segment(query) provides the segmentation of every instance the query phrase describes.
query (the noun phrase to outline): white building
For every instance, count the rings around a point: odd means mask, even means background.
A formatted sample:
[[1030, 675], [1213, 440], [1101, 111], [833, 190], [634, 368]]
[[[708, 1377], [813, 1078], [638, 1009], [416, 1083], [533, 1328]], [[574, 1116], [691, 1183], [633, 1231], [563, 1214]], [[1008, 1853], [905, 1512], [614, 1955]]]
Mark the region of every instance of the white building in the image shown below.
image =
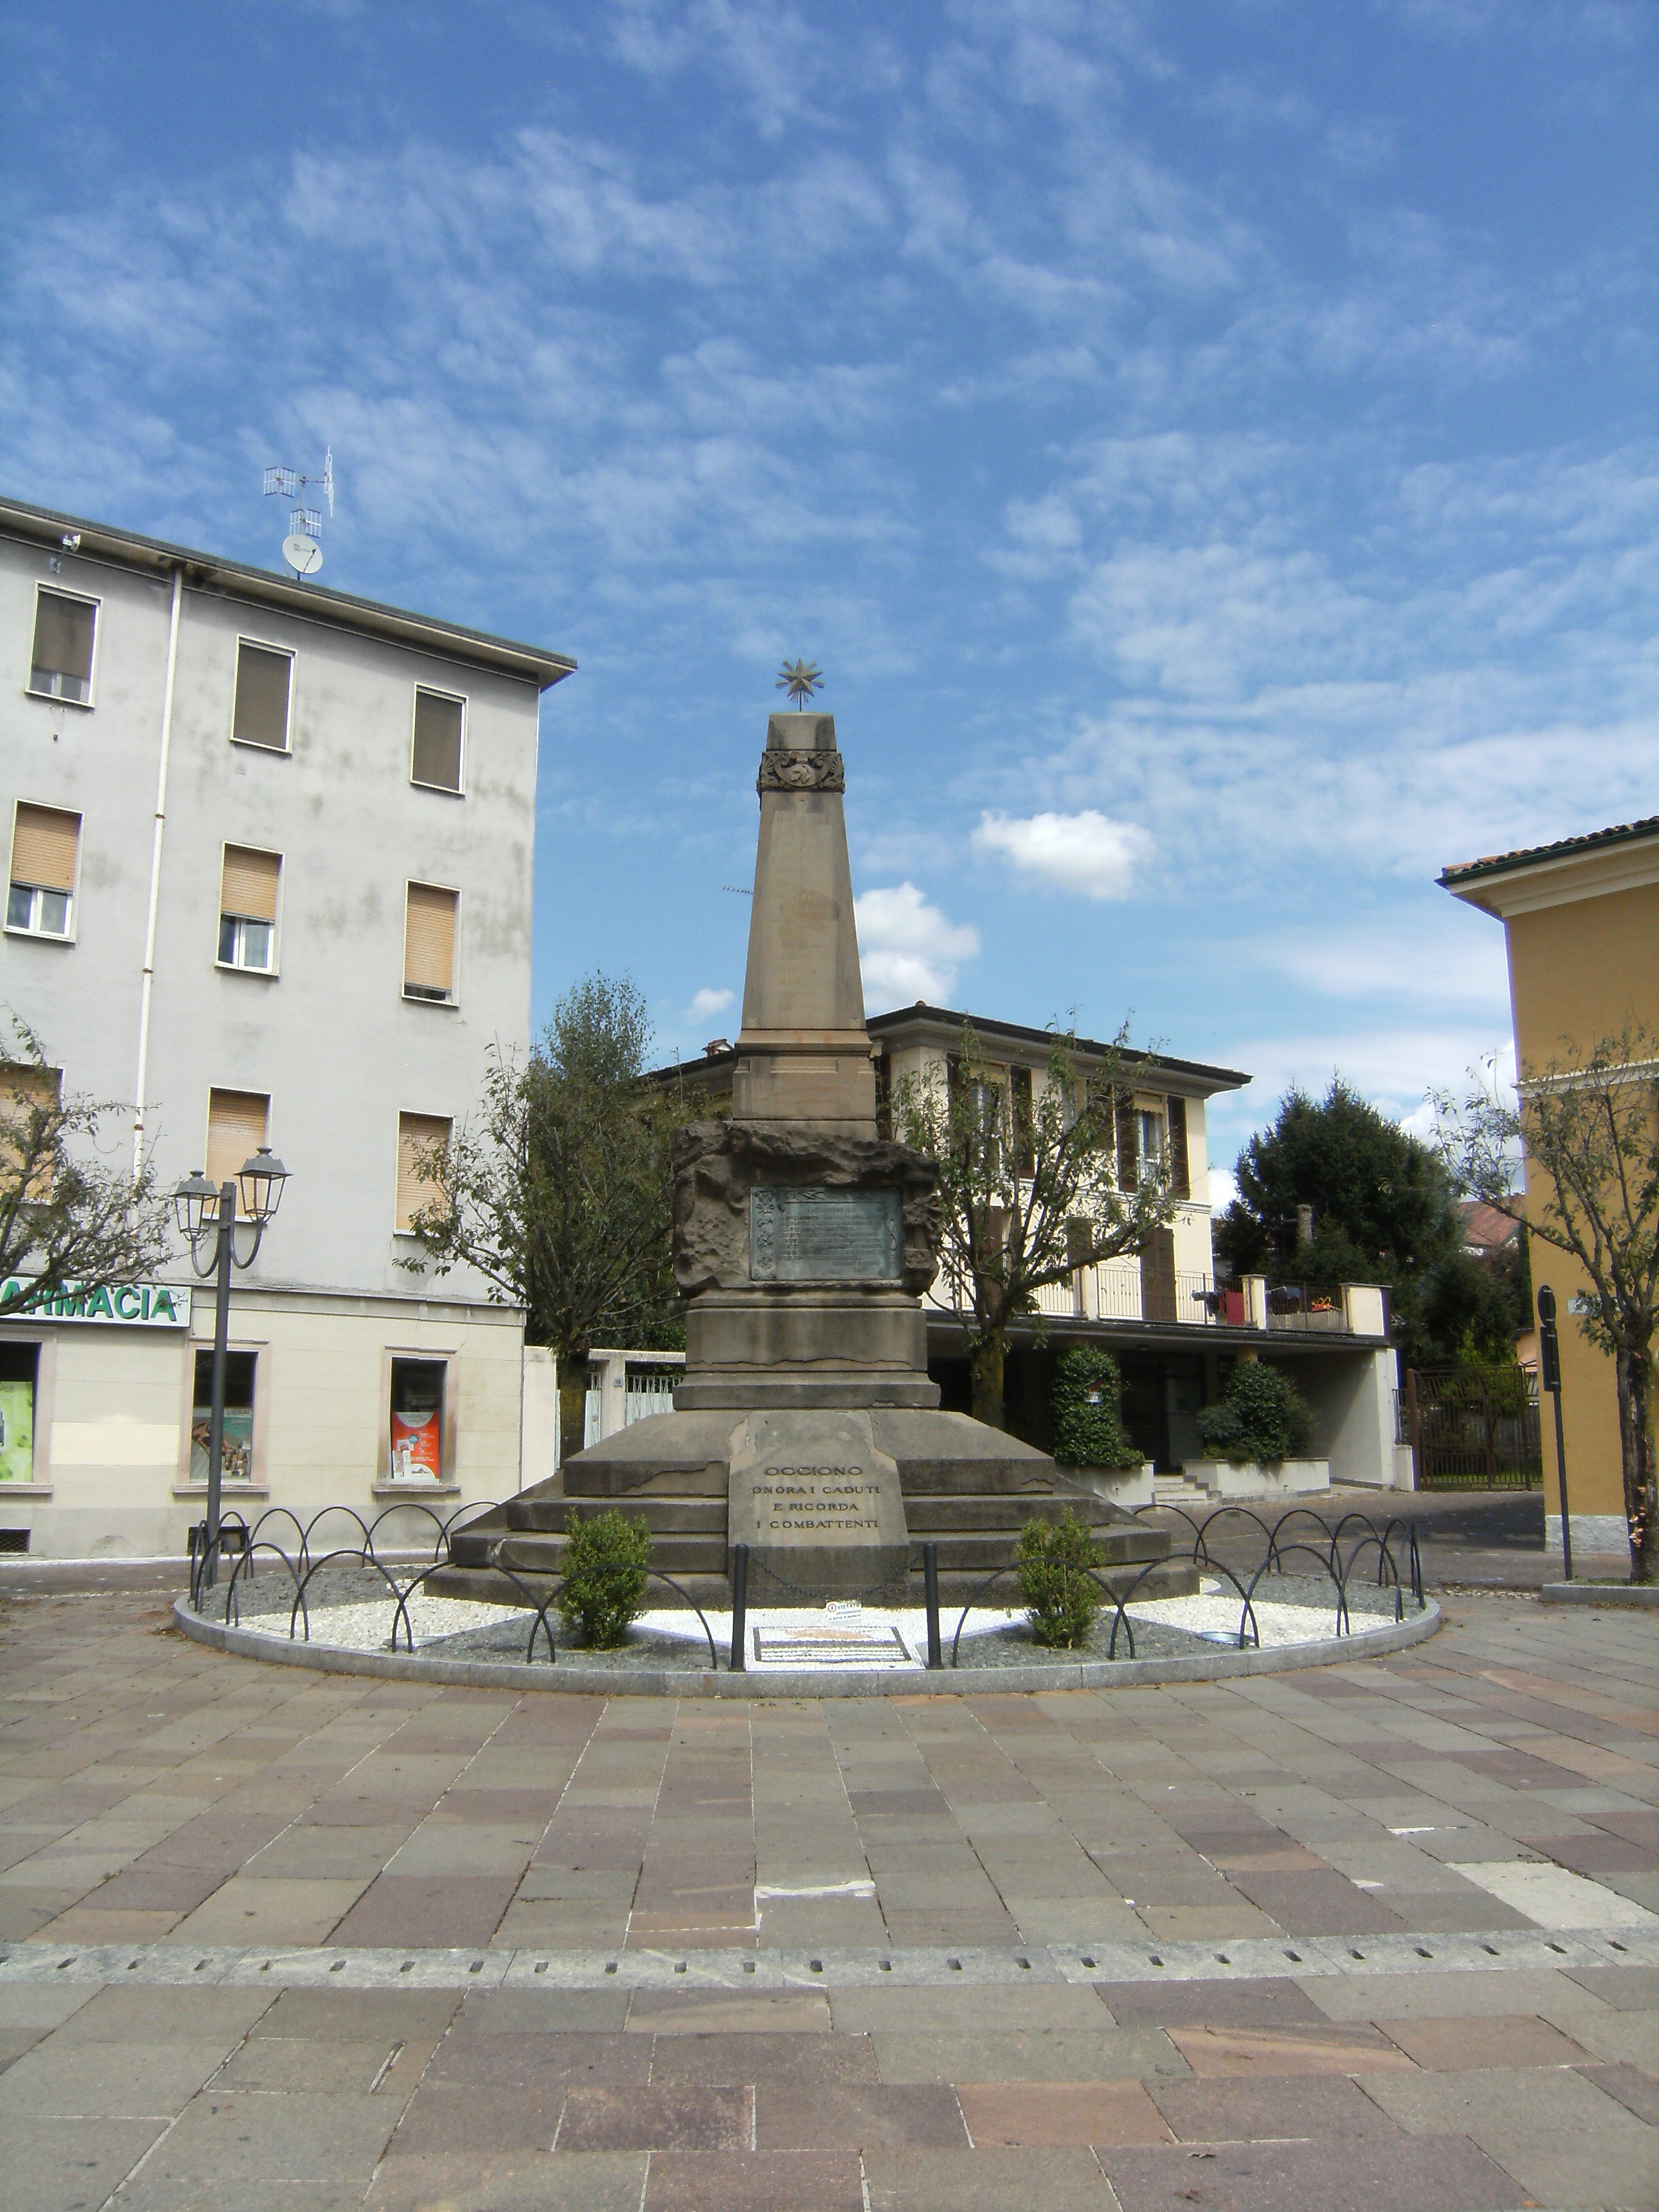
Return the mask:
[[[164, 1185], [201, 1166], [216, 1182], [269, 1142], [291, 1172], [279, 1215], [233, 1293], [225, 1503], [249, 1517], [270, 1499], [300, 1514], [342, 1501], [364, 1513], [418, 1495], [442, 1511], [519, 1486], [522, 1322], [472, 1278], [411, 1273], [412, 1157], [475, 1105], [490, 1048], [527, 1045], [538, 697], [574, 667], [570, 659], [89, 523], [0, 501], [0, 823], [11, 854], [0, 1000], [33, 1028], [65, 1090], [138, 1106], [124, 1140], [152, 1158]], [[9, 1442], [0, 1452], [0, 1542], [58, 1556], [177, 1553], [203, 1509], [211, 1298], [181, 1253], [163, 1299], [144, 1285], [0, 1324], [0, 1394]]]

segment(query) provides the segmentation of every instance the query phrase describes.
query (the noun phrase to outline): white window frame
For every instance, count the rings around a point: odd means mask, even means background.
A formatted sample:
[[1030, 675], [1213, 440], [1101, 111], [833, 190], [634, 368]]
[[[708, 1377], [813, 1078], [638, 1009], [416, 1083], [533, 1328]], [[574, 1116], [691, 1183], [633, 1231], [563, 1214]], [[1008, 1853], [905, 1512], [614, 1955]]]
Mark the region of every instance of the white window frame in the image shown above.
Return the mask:
[[[411, 698], [409, 782], [413, 787], [435, 792], [447, 797], [463, 798], [466, 795], [466, 777], [469, 763], [470, 696], [455, 692], [438, 685], [416, 682]], [[416, 776], [414, 753], [416, 719], [418, 712], [418, 698], [422, 693], [459, 704], [461, 710], [461, 740], [457, 786], [452, 787], [431, 783]]]
[[232, 921], [236, 947], [240, 952], [244, 942], [243, 933], [250, 927], [267, 928], [270, 933], [270, 960], [268, 965], [258, 965], [241, 957], [223, 958], [222, 951], [214, 964], [225, 972], [252, 976], [264, 980], [276, 980], [278, 975], [276, 954], [276, 924], [262, 922], [250, 917], [228, 916], [222, 911], [219, 918], [222, 945], [224, 921], [228, 919]]
[[[436, 1011], [458, 1011], [460, 1006], [461, 925], [462, 891], [460, 888], [416, 878], [405, 878], [404, 932], [400, 943], [400, 963], [407, 964], [407, 939], [408, 891], [412, 887], [446, 892], [454, 898], [454, 928], [452, 946], [452, 980], [449, 994], [442, 998], [429, 996], [421, 986], [411, 989], [405, 978], [399, 986], [403, 1002]], [[439, 789], [442, 787], [418, 787]]]
[[[76, 843], [75, 882], [68, 894], [53, 894], [39, 886], [28, 886], [33, 895], [31, 914], [38, 912], [40, 900], [46, 896], [68, 896], [67, 928], [62, 933], [41, 929], [33, 921], [27, 924], [14, 924], [9, 917], [12, 880], [9, 874], [5, 887], [7, 902], [3, 933], [41, 943], [70, 946], [76, 942], [79, 903], [78, 889], [84, 839], [84, 816], [76, 811], [75, 816], [78, 825]], [[15, 841], [17, 806], [26, 804], [45, 806], [46, 801], [19, 800], [14, 803], [12, 835]], [[52, 811], [68, 813], [76, 810], [64, 808]]]
[[[229, 704], [229, 742], [248, 752], [272, 757], [292, 757], [297, 667], [297, 648], [265, 637], [238, 632], [235, 641]], [[235, 732], [236, 687], [240, 650], [244, 643], [257, 649], [284, 656], [290, 662], [290, 670], [283, 744], [279, 750], [250, 738], [239, 738]]]
[[[237, 960], [227, 961], [216, 951], [215, 966], [223, 972], [251, 976], [264, 981], [277, 980], [280, 970], [280, 931], [285, 900], [286, 878], [285, 854], [269, 848], [240, 846], [236, 849], [259, 852], [277, 860], [276, 911], [269, 926], [271, 931], [270, 965], [260, 968]], [[216, 949], [222, 935], [225, 913], [221, 902], [216, 923]], [[221, 848], [221, 899], [222, 902], [223, 852], [226, 845], [235, 845], [236, 840], [226, 840]], [[234, 917], [240, 933], [249, 917]]]
[[[89, 712], [95, 705], [102, 629], [102, 597], [66, 587], [58, 582], [36, 580], [34, 613], [30, 632], [29, 657], [25, 689], [27, 696], [58, 706]], [[88, 696], [83, 701], [67, 697], [59, 693], [40, 690], [33, 685], [33, 645], [39, 617], [39, 600], [42, 592], [90, 605], [94, 610], [94, 647], [88, 679]]]

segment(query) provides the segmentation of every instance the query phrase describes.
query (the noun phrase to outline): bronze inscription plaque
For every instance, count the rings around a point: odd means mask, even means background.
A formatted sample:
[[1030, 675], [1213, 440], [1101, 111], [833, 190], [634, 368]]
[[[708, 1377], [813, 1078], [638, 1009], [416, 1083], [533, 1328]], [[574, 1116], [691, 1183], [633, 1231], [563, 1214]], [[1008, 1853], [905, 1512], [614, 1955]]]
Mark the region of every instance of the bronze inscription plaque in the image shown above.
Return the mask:
[[750, 1193], [750, 1275], [755, 1281], [899, 1281], [901, 1278], [902, 1217], [901, 1193], [896, 1188], [848, 1189], [784, 1186], [756, 1188]]

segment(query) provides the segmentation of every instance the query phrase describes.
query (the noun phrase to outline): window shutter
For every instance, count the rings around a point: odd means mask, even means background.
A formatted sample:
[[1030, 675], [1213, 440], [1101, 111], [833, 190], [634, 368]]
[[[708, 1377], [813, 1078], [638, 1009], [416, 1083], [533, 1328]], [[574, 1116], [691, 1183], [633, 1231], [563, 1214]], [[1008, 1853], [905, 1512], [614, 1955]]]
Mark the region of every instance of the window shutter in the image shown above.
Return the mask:
[[233, 733], [237, 740], [278, 750], [287, 750], [293, 658], [289, 653], [243, 641], [239, 642]]
[[216, 1186], [238, 1176], [246, 1162], [268, 1140], [269, 1096], [216, 1088], [210, 1091], [205, 1175]]
[[416, 1213], [432, 1203], [438, 1194], [434, 1186], [418, 1176], [418, 1154], [439, 1146], [447, 1146], [453, 1125], [448, 1118], [411, 1113], [399, 1114], [396, 1225], [399, 1231], [408, 1231]]
[[1116, 1158], [1116, 1181], [1121, 1190], [1128, 1191], [1134, 1188], [1139, 1179], [1139, 1135], [1133, 1097], [1129, 1092], [1120, 1091], [1114, 1094], [1115, 1131]]
[[96, 611], [94, 605], [44, 589], [39, 593], [31, 672], [38, 689], [40, 678], [56, 676], [70, 679], [66, 696], [83, 700], [89, 696]]
[[457, 895], [454, 891], [411, 882], [407, 886], [404, 988], [450, 996], [453, 991], [454, 945]]
[[71, 812], [20, 802], [15, 810], [10, 880], [36, 888], [66, 893], [73, 890], [81, 817]]
[[[14, 1062], [0, 1064], [0, 1166], [15, 1172], [27, 1163], [33, 1148], [33, 1133], [28, 1117], [37, 1111], [51, 1115], [61, 1103], [62, 1071]], [[35, 1156], [21, 1195], [31, 1201], [44, 1202], [50, 1197], [56, 1170], [55, 1146], [49, 1141]]]
[[1016, 1170], [1021, 1176], [1030, 1177], [1035, 1173], [1033, 1078], [1030, 1067], [1015, 1065], [1010, 1070], [1012, 1128], [1016, 1154]]
[[464, 703], [461, 700], [416, 688], [411, 774], [413, 781], [457, 793], [460, 790]]
[[1192, 1196], [1188, 1141], [1187, 1103], [1183, 1097], [1170, 1095], [1166, 1101], [1167, 1126], [1169, 1135], [1170, 1163], [1173, 1193], [1178, 1199], [1188, 1200]]
[[221, 908], [222, 914], [268, 922], [275, 921], [281, 857], [277, 854], [227, 844], [223, 849]]

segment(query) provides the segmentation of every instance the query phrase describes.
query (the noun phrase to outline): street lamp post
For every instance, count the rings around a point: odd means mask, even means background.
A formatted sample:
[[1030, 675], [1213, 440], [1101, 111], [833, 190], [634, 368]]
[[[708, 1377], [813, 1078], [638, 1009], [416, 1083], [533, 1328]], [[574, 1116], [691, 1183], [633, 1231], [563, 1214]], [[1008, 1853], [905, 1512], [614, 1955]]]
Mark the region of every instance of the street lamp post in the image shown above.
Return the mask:
[[[246, 1269], [258, 1254], [264, 1230], [277, 1211], [289, 1172], [267, 1146], [261, 1146], [235, 1176], [216, 1187], [199, 1169], [177, 1186], [173, 1200], [177, 1225], [190, 1243], [193, 1268], [199, 1277], [216, 1277], [216, 1310], [208, 1449], [207, 1513], [197, 1576], [199, 1588], [211, 1588], [216, 1579], [220, 1534], [225, 1391], [232, 1266]], [[245, 1255], [235, 1250], [239, 1190], [242, 1211], [254, 1234]]]
[[1556, 1317], [1556, 1299], [1550, 1285], [1540, 1285], [1536, 1297], [1540, 1321], [1540, 1379], [1542, 1389], [1553, 1395], [1561, 1514], [1565, 1580], [1572, 1580], [1572, 1568], [1561, 1394], [1561, 1377]]

